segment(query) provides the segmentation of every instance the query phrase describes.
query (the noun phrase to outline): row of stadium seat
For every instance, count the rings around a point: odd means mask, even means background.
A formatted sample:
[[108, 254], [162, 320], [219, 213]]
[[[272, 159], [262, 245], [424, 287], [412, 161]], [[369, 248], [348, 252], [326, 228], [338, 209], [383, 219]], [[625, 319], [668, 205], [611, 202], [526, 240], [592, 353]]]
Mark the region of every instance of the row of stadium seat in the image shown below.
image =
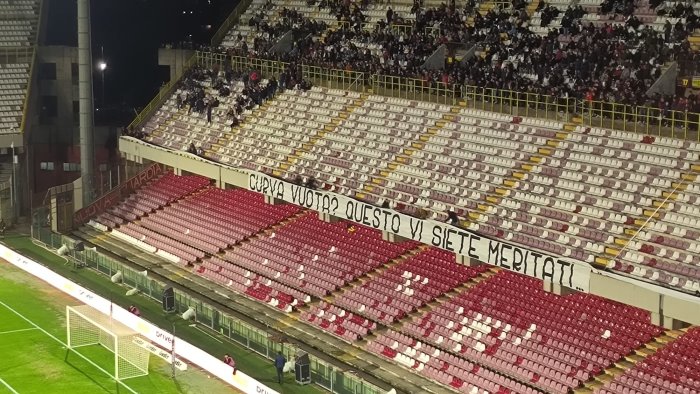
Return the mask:
[[[660, 328], [650, 324], [649, 313], [594, 296], [579, 294], [560, 296], [544, 292], [541, 281], [505, 271], [493, 272], [485, 266], [469, 267], [458, 265], [450, 253], [409, 242], [394, 244], [382, 240], [379, 232], [357, 225], [351, 228], [345, 223], [323, 223], [311, 212], [294, 215], [298, 208], [287, 205], [263, 206], [259, 196], [244, 190], [213, 191], [201, 177], [178, 177], [168, 174], [140, 190], [120, 205], [140, 210], [140, 218], [157, 217], [183, 204], [201, 207], [197, 221], [188, 230], [162, 224], [168, 233], [153, 232], [144, 241], [176, 244], [178, 253], [191, 251], [178, 244], [182, 236], [202, 232], [206, 223], [225, 216], [226, 211], [255, 213], [226, 223], [230, 233], [218, 233], [217, 238], [226, 243], [223, 255], [200, 257], [192, 272], [219, 285], [289, 313], [302, 308], [300, 319], [348, 342], [355, 342], [385, 325], [391, 329], [366, 343], [366, 349], [396, 362], [424, 376], [464, 392], [565, 392], [576, 387], [662, 332]], [[251, 223], [258, 227], [254, 235], [228, 240], [226, 235], [247, 233]], [[324, 297], [330, 294], [333, 301], [315, 301], [314, 296]], [[131, 222], [117, 228], [120, 232], [126, 227], [140, 225]], [[350, 284], [362, 275], [361, 284]], [[188, 242], [189, 247], [197, 249], [197, 243]], [[363, 276], [376, 268], [378, 273]], [[427, 304], [432, 306], [426, 311], [421, 308]], [[131, 205], [138, 202], [141, 208]]]
[[[697, 143], [579, 126], [567, 132], [561, 122], [541, 121], [427, 103], [318, 88], [307, 91], [289, 90], [247, 116], [241, 127], [204, 154], [222, 163], [260, 170], [292, 180], [299, 176], [315, 178], [331, 190], [378, 204], [427, 210], [435, 219], [445, 220], [450, 210], [467, 219], [470, 230], [593, 264], [601, 256], [609, 260], [608, 267], [648, 280], [692, 291], [700, 286], [696, 258], [685, 251], [700, 248], [694, 241], [700, 224], [679, 214], [692, 211], [700, 188], [689, 164], [697, 160], [700, 149]], [[641, 222], [646, 226], [624, 249], [617, 248], [632, 227]], [[666, 198], [671, 212], [655, 211], [655, 219], [646, 223], [644, 215], [656, 210]], [[216, 138], [222, 131], [203, 125], [200, 132]], [[197, 134], [179, 143], [180, 149], [204, 134]], [[164, 107], [160, 111], [178, 111], [173, 107]]]
[[676, 340], [670, 343], [634, 366], [634, 367], [619, 375], [602, 387], [595, 390], [596, 394], [650, 394], [675, 393], [688, 394], [700, 392], [700, 377], [698, 360], [700, 360], [700, 329], [695, 327], [690, 329]]
[[[24, 63], [19, 64], [6, 64], [0, 65], [0, 130], [7, 132], [19, 132], [23, 112], [22, 112], [28, 83], [29, 65]], [[4, 46], [5, 37], [0, 39], [0, 46]], [[5, 36], [0, 30], [0, 37]], [[6, 39], [9, 39], [9, 34]]]

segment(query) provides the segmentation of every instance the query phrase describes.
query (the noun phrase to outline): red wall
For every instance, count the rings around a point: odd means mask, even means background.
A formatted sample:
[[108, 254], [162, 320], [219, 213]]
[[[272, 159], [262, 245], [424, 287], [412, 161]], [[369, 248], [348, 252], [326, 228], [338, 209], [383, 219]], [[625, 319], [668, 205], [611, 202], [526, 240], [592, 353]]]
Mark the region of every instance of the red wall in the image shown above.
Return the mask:
[[[33, 189], [34, 193], [39, 193], [47, 190], [51, 187], [64, 184], [69, 183], [80, 177], [80, 171], [63, 171], [63, 163], [80, 163], [80, 146], [59, 146], [47, 144], [35, 144], [31, 146], [32, 152], [31, 156], [33, 159], [32, 167], [34, 175], [34, 182]], [[109, 151], [103, 147], [95, 147], [95, 160], [96, 174], [99, 178], [99, 165], [109, 163]], [[41, 170], [40, 162], [54, 162], [54, 171], [45, 170]]]

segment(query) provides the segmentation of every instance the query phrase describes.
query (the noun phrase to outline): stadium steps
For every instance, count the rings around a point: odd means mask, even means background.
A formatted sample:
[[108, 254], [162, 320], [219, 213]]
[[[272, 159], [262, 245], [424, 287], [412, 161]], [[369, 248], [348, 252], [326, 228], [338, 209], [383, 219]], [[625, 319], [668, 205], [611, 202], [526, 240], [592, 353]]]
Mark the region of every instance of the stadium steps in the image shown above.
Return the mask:
[[700, 52], [700, 31], [696, 30], [688, 39], [691, 49], [696, 52]]
[[591, 394], [602, 387], [609, 382], [633, 368], [639, 363], [643, 362], [646, 358], [651, 356], [664, 347], [674, 341], [685, 333], [687, 329], [671, 330], [665, 332], [664, 335], [654, 338], [649, 342], [642, 345], [631, 354], [625, 356], [609, 368], [605, 370], [585, 383], [583, 387], [574, 390], [574, 394]]
[[408, 314], [402, 319], [393, 324], [390, 328], [396, 331], [401, 331], [401, 328], [406, 322], [411, 320], [411, 318], [421, 316], [429, 312], [455, 297], [461, 293], [470, 289], [481, 282], [487, 280], [497, 274], [501, 269], [497, 267], [490, 267], [488, 271], [483, 272], [472, 278], [467, 282], [460, 285], [443, 294], [419, 308], [414, 312]]
[[[362, 190], [365, 192], [372, 192], [374, 188], [374, 185], [380, 185], [382, 180], [386, 179], [400, 164], [408, 163], [412, 155], [418, 150], [420, 150], [424, 147], [424, 143], [429, 141], [431, 137], [437, 134], [437, 132], [449, 122], [454, 120], [455, 116], [454, 114], [459, 113], [459, 108], [453, 106], [451, 113], [443, 115], [442, 120], [435, 121], [435, 125], [427, 128], [424, 134], [419, 135], [417, 141], [412, 142], [410, 146], [405, 148], [397, 154], [393, 162], [389, 163], [386, 170], [380, 171], [379, 176], [376, 176], [371, 179], [364, 185]], [[355, 195], [359, 198], [363, 198], [365, 194], [362, 193]]]
[[[485, 201], [481, 204], [477, 205], [477, 212], [469, 212], [469, 219], [477, 223], [483, 217], [487, 215], [489, 210], [499, 206], [504, 196], [509, 195], [519, 180], [523, 178], [525, 174], [530, 172], [541, 162], [543, 157], [551, 156], [558, 147], [560, 143], [566, 139], [569, 133], [576, 128], [572, 125], [556, 133], [555, 138], [549, 139], [544, 146], [539, 149], [537, 153], [530, 156], [527, 163], [521, 163], [520, 169], [514, 168], [510, 176], [505, 177], [500, 188], [496, 188], [494, 194], [485, 197]], [[463, 227], [468, 228], [470, 224], [469, 220], [461, 222]]]
[[160, 280], [187, 289], [194, 297], [223, 310], [246, 323], [284, 339], [303, 344], [303, 349], [319, 358], [340, 364], [339, 369], [358, 371], [359, 376], [375, 384], [381, 381], [394, 388], [400, 393], [431, 394], [454, 393], [450, 389], [416, 374], [406, 374], [404, 369], [395, 363], [384, 359], [361, 348], [359, 343], [352, 345], [316, 327], [300, 321], [298, 313], [287, 314], [256, 301], [224, 288], [213, 289], [211, 282], [149, 253], [141, 251], [133, 246], [87, 226], [83, 226], [73, 234], [77, 237], [83, 239], [88, 247], [97, 246], [104, 253], [128, 262], [127, 264], [139, 270], [148, 269], [149, 273]]
[[[352, 103], [346, 106], [339, 113], [337, 118], [332, 119], [330, 124], [327, 124], [310, 137], [310, 142], [303, 144], [303, 150], [297, 150], [288, 156], [285, 163], [280, 163], [280, 169], [286, 171], [297, 162], [303, 152], [308, 151], [320, 140], [325, 138], [325, 135], [330, 132], [334, 132], [340, 124], [343, 119], [347, 119], [354, 110], [362, 106], [369, 95], [364, 93]], [[273, 171], [273, 175], [277, 176], [281, 176], [284, 174], [280, 171]]]
[[595, 264], [605, 267], [615, 263], [613, 262], [623, 250], [626, 249], [629, 243], [636, 238], [637, 234], [645, 229], [648, 225], [653, 223], [660, 218], [660, 214], [665, 212], [670, 207], [672, 203], [678, 199], [679, 195], [676, 191], [682, 191], [686, 189], [687, 185], [694, 182], [700, 173], [700, 166], [696, 165], [692, 165], [689, 173], [682, 173], [680, 179], [672, 184], [673, 189], [662, 193], [663, 200], [654, 200], [652, 203], [655, 209], [644, 209], [641, 217], [636, 218], [633, 223], [624, 229], [624, 236], [614, 238], [613, 244], [605, 247], [604, 250], [605, 256], [599, 256], [595, 258]]
[[151, 139], [154, 137], [161, 138], [166, 138], [168, 137], [164, 129], [168, 127], [173, 125], [177, 117], [179, 117], [182, 115], [186, 115], [187, 110], [184, 108], [180, 108], [177, 112], [173, 114], [174, 113], [169, 112], [167, 117], [164, 121], [160, 122], [156, 128], [152, 131], [150, 133], [148, 137]]
[[529, 17], [532, 18], [535, 13], [539, 3], [539, 1], [532, 1], [527, 5], [526, 10], [526, 11]]
[[[421, 244], [409, 250], [380, 266], [363, 274], [334, 292], [323, 298], [323, 300], [329, 303], [333, 303], [335, 299], [343, 294], [361, 286], [379, 276], [384, 272], [393, 267], [422, 252], [430, 248], [428, 245]], [[373, 320], [371, 317], [363, 316], [371, 320]]]
[[[413, 318], [422, 316], [441, 306], [444, 303], [448, 302], [453, 298], [464, 292], [468, 292], [472, 288], [483, 281], [485, 281], [496, 275], [502, 269], [493, 267], [450, 291], [443, 294], [432, 301], [419, 308], [414, 312], [407, 314], [404, 318], [388, 327], [378, 326], [379, 328], [372, 334], [364, 338], [368, 340], [374, 339], [380, 333], [384, 333], [389, 330], [403, 333], [412, 337], [419, 342], [425, 339], [416, 337], [403, 331], [402, 328], [407, 322], [413, 321]], [[499, 375], [505, 376], [511, 379], [534, 388], [539, 391], [544, 390], [528, 381], [525, 381], [517, 377], [509, 375], [506, 371], [502, 371], [460, 354], [440, 348], [442, 352], [452, 354], [459, 358], [463, 358], [485, 370], [491, 371]]]

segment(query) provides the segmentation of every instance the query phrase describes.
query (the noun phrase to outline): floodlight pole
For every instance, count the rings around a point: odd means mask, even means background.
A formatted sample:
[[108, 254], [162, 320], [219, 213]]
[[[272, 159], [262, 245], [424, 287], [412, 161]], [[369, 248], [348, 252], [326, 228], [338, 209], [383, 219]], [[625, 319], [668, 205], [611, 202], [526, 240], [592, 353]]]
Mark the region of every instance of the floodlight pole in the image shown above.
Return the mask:
[[172, 377], [173, 381], [175, 379], [176, 367], [176, 363], [175, 342], [175, 323], [173, 320], [172, 325], [172, 331], [171, 352], [171, 369]]
[[93, 192], [92, 188], [94, 169], [94, 154], [93, 137], [94, 129], [93, 98], [93, 85], [92, 81], [93, 71], [91, 48], [90, 5], [90, 0], [77, 0], [78, 36], [79, 91], [80, 148], [82, 191], [82, 207], [88, 206], [92, 202]]

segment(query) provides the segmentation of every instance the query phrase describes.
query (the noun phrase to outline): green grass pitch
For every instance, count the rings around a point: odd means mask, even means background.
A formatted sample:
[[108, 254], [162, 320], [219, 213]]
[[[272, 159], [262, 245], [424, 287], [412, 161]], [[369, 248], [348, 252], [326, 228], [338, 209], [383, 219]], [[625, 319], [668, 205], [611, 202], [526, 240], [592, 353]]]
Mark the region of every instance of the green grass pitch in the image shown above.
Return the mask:
[[114, 357], [112, 353], [98, 345], [83, 347], [78, 349], [89, 361], [66, 349], [65, 305], [77, 305], [76, 301], [5, 262], [0, 262], [0, 394], [56, 393], [87, 394], [112, 393], [232, 393], [237, 392], [217, 379], [208, 377], [206, 373], [190, 365], [187, 371], [177, 371], [175, 379], [171, 378], [171, 366], [155, 356], [151, 356], [149, 375], [122, 381], [128, 388], [117, 384], [106, 372], [114, 375]]
[[[64, 259], [33, 243], [29, 236], [17, 235], [5, 236], [2, 242], [27, 257], [45, 265], [57, 273], [85, 287], [125, 308], [132, 303], [141, 309], [142, 317], [163, 328], [168, 328], [175, 324], [178, 336], [214, 356], [222, 356], [226, 352], [233, 356], [240, 370], [278, 392], [284, 394], [319, 394], [328, 392], [315, 385], [298, 386], [294, 382], [294, 377], [290, 374], [285, 377], [285, 384], [281, 385], [277, 383], [275, 370], [271, 360], [266, 359], [254, 352], [229, 341], [217, 333], [191, 328], [189, 323], [177, 317], [167, 316], [163, 313], [160, 304], [139, 295], [130, 297], [125, 295], [125, 288], [112, 283], [109, 278], [89, 269], [75, 269], [73, 265], [66, 265]], [[4, 280], [8, 268], [22, 274], [18, 280], [23, 281], [29, 279], [42, 289], [54, 289], [48, 285], [0, 260], [0, 301], [23, 297], [25, 293], [20, 286], [16, 286], [14, 291], [5, 291]], [[198, 381], [178, 391], [183, 385], [176, 387], [171, 383], [172, 391], [142, 391], [143, 393], [156, 392], [161, 393], [176, 392], [217, 394], [222, 392], [227, 393], [236, 392], [231, 389], [220, 391], [223, 383], [213, 378], [202, 383], [214, 382], [213, 387], [205, 386], [201, 389], [197, 388]], [[65, 340], [65, 302], [59, 312], [61, 328], [56, 330]], [[367, 392], [356, 388], [348, 381], [335, 383], [335, 387], [343, 386], [343, 392]], [[4, 378], [2, 371], [4, 365], [0, 352], [0, 378]], [[166, 370], [169, 377], [170, 366], [163, 362], [162, 368]], [[0, 320], [7, 314], [0, 306]], [[75, 305], [75, 300], [69, 298], [66, 304]], [[0, 383], [0, 394], [4, 394], [5, 387]], [[151, 366], [156, 365], [155, 357], [151, 357]], [[119, 392], [129, 394], [128, 390], [121, 388]], [[52, 393], [55, 391], [40, 391], [40, 393]], [[55, 291], [63, 297], [68, 297], [57, 291]], [[0, 344], [4, 341], [0, 335]], [[25, 391], [19, 391], [20, 394], [25, 394]], [[131, 384], [131, 379], [126, 382]]]

